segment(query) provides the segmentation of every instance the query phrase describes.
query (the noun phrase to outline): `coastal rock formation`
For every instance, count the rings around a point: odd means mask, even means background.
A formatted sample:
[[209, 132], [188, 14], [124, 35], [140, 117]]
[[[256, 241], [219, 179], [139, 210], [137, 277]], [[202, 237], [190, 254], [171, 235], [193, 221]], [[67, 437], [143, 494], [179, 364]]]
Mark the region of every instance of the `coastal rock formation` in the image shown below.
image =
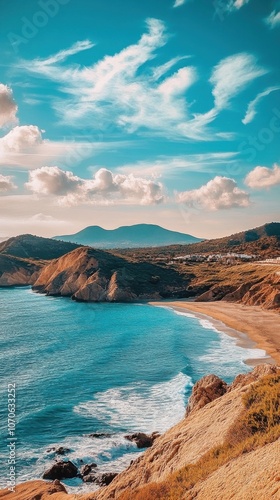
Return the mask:
[[224, 300], [225, 301], [242, 303], [246, 305], [255, 305], [260, 306], [265, 309], [271, 310], [280, 311], [280, 273], [277, 269], [276, 272], [271, 273], [264, 278], [257, 278], [253, 281], [249, 280], [238, 286], [222, 285], [214, 285], [206, 292], [198, 296], [195, 300], [198, 302], [204, 302]]
[[125, 438], [130, 441], [135, 442], [137, 446], [137, 448], [146, 448], [151, 447], [156, 438], [159, 437], [159, 433], [155, 432], [150, 435], [148, 435], [144, 433], [138, 432], [140, 433], [135, 433], [131, 435], [126, 435]]
[[0, 255], [0, 287], [17, 286], [24, 286], [33, 284], [36, 280], [39, 272], [42, 267], [42, 263], [38, 263], [27, 259], [23, 259], [7, 255]]
[[[51, 262], [43, 268], [33, 286], [33, 290], [51, 295], [71, 296], [75, 300], [80, 301], [105, 302], [131, 302], [138, 299], [157, 298], [164, 296], [175, 296], [186, 290], [187, 278], [182, 276], [175, 270], [142, 262], [133, 262], [104, 251], [95, 250], [87, 247], [82, 247]], [[151, 279], [154, 275], [160, 278], [155, 282]]]
[[222, 396], [227, 392], [228, 386], [224, 381], [215, 375], [210, 374], [204, 377], [198, 381], [197, 381], [192, 390], [192, 393], [189, 399], [188, 405], [186, 411], [186, 416], [190, 414], [190, 413], [203, 407], [207, 404]]
[[46, 471], [45, 471], [43, 475], [43, 479], [48, 479], [53, 480], [57, 479], [59, 480], [63, 479], [76, 477], [78, 473], [78, 468], [70, 461], [59, 461], [54, 464]]
[[15, 492], [5, 489], [0, 491], [0, 499], [7, 500], [47, 500], [51, 499], [60, 500], [74, 500], [76, 496], [68, 495], [65, 488], [59, 481], [47, 482], [40, 480], [35, 480], [16, 485]]
[[265, 309], [280, 311], [280, 276], [279, 272], [269, 274], [265, 279], [264, 279], [256, 283], [251, 283], [249, 282], [242, 285], [234, 291], [224, 296], [223, 300], [242, 303], [246, 305], [257, 305], [262, 307]]

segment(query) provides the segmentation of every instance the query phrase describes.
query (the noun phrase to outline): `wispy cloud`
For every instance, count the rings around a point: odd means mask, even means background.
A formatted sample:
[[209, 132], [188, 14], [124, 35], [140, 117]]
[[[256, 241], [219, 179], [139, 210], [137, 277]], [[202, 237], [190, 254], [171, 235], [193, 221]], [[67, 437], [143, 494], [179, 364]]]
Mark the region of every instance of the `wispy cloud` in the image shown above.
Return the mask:
[[224, 170], [224, 166], [236, 162], [237, 152], [214, 152], [210, 153], [205, 153], [174, 156], [162, 156], [152, 159], [129, 164], [125, 164], [117, 167], [117, 171], [125, 174], [134, 173], [134, 175], [146, 175], [158, 177], [165, 175], [169, 177], [177, 174], [179, 170], [186, 172], [212, 172], [217, 173], [217, 170]]
[[57, 167], [41, 167], [41, 168], [31, 171], [29, 175], [29, 181], [26, 185], [26, 188], [39, 195], [45, 195], [53, 197], [55, 201], [59, 204], [67, 206], [83, 204], [94, 204], [98, 205], [119, 204], [139, 204], [148, 205], [161, 203], [164, 200], [163, 187], [161, 183], [141, 177], [136, 177], [132, 174], [127, 175], [123, 174], [115, 174], [109, 170], [104, 168], [98, 170], [91, 179], [84, 179], [75, 175], [70, 171], [65, 171]]
[[238, 188], [236, 181], [230, 178], [219, 176], [216, 177], [204, 185], [197, 189], [178, 193], [177, 198], [179, 203], [183, 203], [190, 207], [197, 206], [205, 209], [214, 211], [223, 209], [242, 208], [248, 207], [250, 204], [249, 194]]
[[225, 11], [226, 10], [229, 12], [233, 12], [240, 9], [241, 8], [245, 5], [249, 3], [250, 0], [227, 0], [227, 4], [226, 1], [226, 0], [225, 1], [223, 6]]
[[276, 86], [274, 87], [270, 87], [264, 91], [258, 94], [256, 98], [249, 103], [245, 116], [242, 121], [242, 123], [246, 125], [251, 122], [252, 122], [255, 117], [257, 113], [257, 107], [259, 103], [263, 98], [267, 96], [272, 92], [280, 90], [280, 86]]
[[278, 11], [275, 10], [271, 12], [269, 16], [265, 18], [265, 23], [272, 29], [280, 25], [280, 11], [276, 12]]
[[175, 0], [175, 2], [173, 6], [175, 8], [179, 7], [185, 4], [187, 0]]
[[59, 91], [67, 95], [67, 99], [57, 99], [52, 103], [63, 124], [77, 124], [80, 120], [100, 130], [105, 130], [112, 125], [130, 134], [134, 133], [149, 134], [175, 139], [206, 140], [219, 139], [225, 140], [232, 137], [229, 133], [210, 130], [209, 126], [216, 118], [220, 111], [227, 108], [232, 98], [244, 89], [255, 78], [268, 71], [258, 66], [255, 57], [247, 53], [234, 55], [224, 59], [214, 68], [210, 82], [213, 87], [214, 107], [205, 113], [193, 113], [187, 99], [187, 94], [198, 78], [197, 70], [192, 66], [183, 66], [171, 74], [167, 75], [171, 68], [189, 56], [178, 56], [160, 65], [148, 68], [147, 63], [156, 57], [156, 51], [165, 45], [168, 39], [164, 23], [157, 19], [147, 19], [147, 32], [142, 35], [137, 44], [128, 46], [114, 56], [106, 56], [91, 66], [87, 67], [59, 64], [70, 54], [79, 50], [85, 50], [91, 47], [91, 41], [78, 42], [69, 49], [61, 51], [45, 60], [24, 61], [21, 65], [24, 69], [40, 78], [46, 78], [57, 83]]
[[[80, 52], [83, 51], [90, 49], [90, 48], [94, 47], [95, 44], [88, 40], [83, 40], [85, 41], [78, 41], [72, 45], [69, 49], [65, 49], [60, 51], [54, 55], [47, 58], [48, 59], [43, 59], [41, 60], [42, 64], [46, 66], [48, 65], [57, 64], [56, 63], [65, 61], [67, 58]], [[36, 61], [40, 61], [39, 59]]]
[[214, 86], [213, 92], [212, 92], [215, 99], [215, 106], [217, 110], [227, 108], [232, 98], [239, 94], [242, 90], [256, 78], [266, 74], [268, 70], [259, 66], [258, 65], [256, 59], [253, 55], [246, 53], [241, 53], [225, 58], [215, 67], [212, 75], [210, 81]]
[[280, 184], [280, 167], [277, 163], [271, 168], [262, 166], [258, 166], [253, 169], [246, 177], [245, 182], [249, 187], [257, 189], [268, 188], [275, 186]]

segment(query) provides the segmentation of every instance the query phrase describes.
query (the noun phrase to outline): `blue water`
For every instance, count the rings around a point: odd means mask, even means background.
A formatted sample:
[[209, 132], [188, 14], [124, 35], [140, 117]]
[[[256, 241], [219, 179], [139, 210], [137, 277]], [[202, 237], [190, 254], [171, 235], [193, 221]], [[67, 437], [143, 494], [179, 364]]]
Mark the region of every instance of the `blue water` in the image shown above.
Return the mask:
[[[11, 382], [16, 384], [17, 402], [16, 418], [17, 456], [17, 480], [22, 481], [41, 477], [43, 472], [53, 461], [53, 454], [46, 451], [53, 446], [64, 446], [71, 449], [67, 456], [78, 465], [83, 462], [96, 462], [102, 471], [121, 471], [140, 451], [123, 437], [131, 431], [163, 432], [184, 417], [186, 402], [194, 382], [207, 373], [215, 373], [230, 382], [236, 374], [249, 370], [244, 360], [264, 354], [252, 349], [246, 349], [236, 346], [234, 339], [218, 331], [209, 323], [187, 315], [177, 314], [167, 308], [159, 308], [144, 304], [96, 304], [78, 303], [65, 298], [53, 298], [35, 294], [28, 288], [0, 289], [1, 324], [0, 329], [1, 421], [1, 466], [0, 471], [1, 487], [6, 486], [8, 452], [7, 447], [7, 387]], [[65, 483], [75, 490], [88, 488], [76, 479]], [[108, 437], [98, 438], [88, 437], [93, 432], [110, 433]]]

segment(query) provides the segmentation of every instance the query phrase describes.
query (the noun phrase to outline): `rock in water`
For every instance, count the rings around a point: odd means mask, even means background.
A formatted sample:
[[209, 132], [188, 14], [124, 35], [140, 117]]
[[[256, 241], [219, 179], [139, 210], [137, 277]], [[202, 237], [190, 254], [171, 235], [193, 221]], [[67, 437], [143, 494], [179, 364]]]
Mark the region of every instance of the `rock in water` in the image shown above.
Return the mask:
[[49, 468], [43, 475], [43, 479], [49, 479], [51, 480], [60, 479], [58, 480], [70, 478], [77, 477], [78, 471], [77, 467], [70, 461], [62, 462], [64, 461], [59, 461]]
[[126, 435], [125, 438], [130, 441], [135, 442], [137, 446], [137, 448], [144, 448], [151, 447], [154, 441], [158, 436], [159, 438], [159, 433], [155, 432], [150, 435], [146, 435], [145, 433], [138, 432], [140, 433], [135, 433], [131, 435]]

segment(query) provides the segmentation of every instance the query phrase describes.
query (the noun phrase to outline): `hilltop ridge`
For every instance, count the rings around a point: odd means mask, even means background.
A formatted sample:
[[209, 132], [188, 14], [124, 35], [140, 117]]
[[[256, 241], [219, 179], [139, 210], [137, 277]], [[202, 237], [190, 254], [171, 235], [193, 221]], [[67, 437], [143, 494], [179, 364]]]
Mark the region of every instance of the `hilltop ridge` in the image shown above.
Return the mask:
[[152, 224], [138, 224], [129, 226], [122, 226], [112, 230], [106, 230], [99, 226], [89, 226], [78, 232], [71, 235], [55, 236], [54, 240], [68, 241], [88, 246], [107, 249], [112, 248], [132, 248], [164, 245], [189, 243], [189, 244], [201, 241], [201, 238], [197, 238], [188, 234], [178, 232], [162, 228], [161, 226]]

